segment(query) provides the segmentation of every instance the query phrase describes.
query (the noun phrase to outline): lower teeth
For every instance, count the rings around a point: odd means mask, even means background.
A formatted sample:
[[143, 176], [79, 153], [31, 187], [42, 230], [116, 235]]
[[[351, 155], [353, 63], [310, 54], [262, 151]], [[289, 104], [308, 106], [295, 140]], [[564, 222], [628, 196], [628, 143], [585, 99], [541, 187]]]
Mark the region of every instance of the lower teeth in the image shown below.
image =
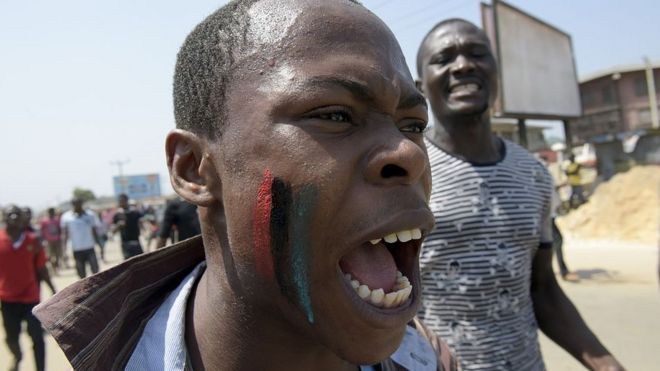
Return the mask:
[[407, 301], [412, 291], [412, 286], [409, 281], [409, 279], [400, 272], [397, 272], [397, 277], [395, 285], [392, 292], [386, 294], [382, 288], [371, 290], [367, 285], [361, 284], [358, 280], [352, 279], [350, 274], [345, 274], [345, 278], [361, 299], [375, 306], [385, 308], [394, 308], [399, 306]]

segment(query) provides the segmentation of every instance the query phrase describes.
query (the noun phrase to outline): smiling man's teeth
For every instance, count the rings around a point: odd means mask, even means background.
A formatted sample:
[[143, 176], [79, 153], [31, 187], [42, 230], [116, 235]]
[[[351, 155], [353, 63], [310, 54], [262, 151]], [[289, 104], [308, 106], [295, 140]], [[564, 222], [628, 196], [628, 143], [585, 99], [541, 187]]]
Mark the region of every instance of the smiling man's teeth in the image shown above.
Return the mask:
[[375, 245], [379, 243], [383, 240], [387, 243], [394, 243], [398, 241], [403, 242], [407, 242], [411, 240], [419, 240], [422, 236], [420, 228], [415, 228], [415, 229], [399, 231], [399, 232], [389, 234], [381, 238], [370, 240], [371, 245]]
[[466, 84], [462, 84], [452, 87], [452, 92], [465, 91], [476, 91], [480, 89], [479, 85], [478, 85], [474, 83], [470, 83]]
[[361, 299], [375, 306], [385, 308], [394, 308], [406, 302], [412, 291], [412, 286], [409, 281], [409, 279], [397, 270], [397, 280], [392, 292], [386, 294], [382, 288], [371, 290], [367, 285], [361, 284], [358, 280], [352, 279], [350, 274], [345, 274], [344, 276]]

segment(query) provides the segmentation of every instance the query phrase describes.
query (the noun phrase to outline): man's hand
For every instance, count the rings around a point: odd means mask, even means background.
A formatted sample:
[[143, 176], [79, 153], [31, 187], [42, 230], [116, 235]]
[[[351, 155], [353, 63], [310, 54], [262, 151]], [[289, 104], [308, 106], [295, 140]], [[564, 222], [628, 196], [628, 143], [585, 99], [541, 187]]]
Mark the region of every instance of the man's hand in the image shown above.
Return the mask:
[[589, 363], [591, 368], [596, 371], [625, 371], [625, 368], [610, 354], [598, 357], [591, 357], [587, 356], [587, 363]]

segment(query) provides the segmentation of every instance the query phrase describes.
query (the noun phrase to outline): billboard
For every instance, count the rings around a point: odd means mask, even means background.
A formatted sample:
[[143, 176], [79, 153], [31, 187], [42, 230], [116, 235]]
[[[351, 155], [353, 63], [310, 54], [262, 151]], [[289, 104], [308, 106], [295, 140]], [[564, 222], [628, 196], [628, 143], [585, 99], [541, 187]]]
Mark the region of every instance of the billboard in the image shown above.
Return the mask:
[[499, 95], [494, 107], [494, 115], [504, 117], [539, 119], [566, 119], [578, 117], [582, 114], [578, 82], [573, 53], [572, 43], [570, 35], [516, 8], [501, 1], [494, 1], [492, 6], [481, 4], [483, 28], [491, 40], [498, 62], [500, 86]]
[[113, 177], [113, 187], [115, 196], [124, 193], [128, 195], [129, 199], [139, 200], [140, 199], [152, 197], [156, 197], [161, 195], [159, 174], [146, 174], [142, 175], [117, 176]]

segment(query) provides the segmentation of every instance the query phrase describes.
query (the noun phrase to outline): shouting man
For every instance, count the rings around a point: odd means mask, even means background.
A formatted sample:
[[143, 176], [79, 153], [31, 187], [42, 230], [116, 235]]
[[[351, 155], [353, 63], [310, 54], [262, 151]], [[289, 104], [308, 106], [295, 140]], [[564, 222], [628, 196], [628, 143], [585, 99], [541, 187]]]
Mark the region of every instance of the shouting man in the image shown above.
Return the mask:
[[234, 0], [194, 28], [179, 52], [174, 79], [174, 100], [177, 128], [167, 137], [166, 148], [171, 183], [180, 196], [198, 207], [202, 235], [133, 259], [70, 287], [36, 312], [62, 346], [75, 369], [314, 370], [445, 370], [451, 367], [449, 354], [435, 337], [414, 319], [420, 296], [418, 257], [422, 238], [433, 226], [433, 217], [427, 205], [430, 189], [430, 172], [422, 135], [428, 120], [425, 100], [416, 88], [394, 36], [380, 20], [359, 4], [348, 0]]

